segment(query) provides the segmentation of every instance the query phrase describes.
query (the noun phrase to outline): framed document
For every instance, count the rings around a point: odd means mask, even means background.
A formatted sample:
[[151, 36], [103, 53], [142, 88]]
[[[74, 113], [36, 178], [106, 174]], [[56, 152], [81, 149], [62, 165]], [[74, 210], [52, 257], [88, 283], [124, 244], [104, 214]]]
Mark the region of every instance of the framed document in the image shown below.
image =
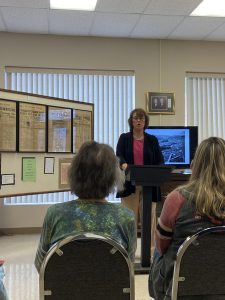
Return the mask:
[[72, 158], [61, 158], [63, 159], [59, 159], [59, 188], [69, 188], [69, 176], [68, 178], [70, 166], [72, 162]]
[[46, 106], [37, 104], [19, 102], [19, 152], [45, 152], [46, 148]]
[[54, 174], [54, 164], [55, 158], [53, 157], [45, 157], [44, 160], [44, 174]]
[[90, 111], [81, 110], [75, 109], [77, 110], [73, 110], [73, 153], [77, 153], [81, 145], [85, 142], [93, 139], [92, 132], [92, 112]]
[[72, 110], [69, 108], [65, 108], [48, 106], [48, 152], [68, 152], [68, 153], [72, 152], [72, 129], [71, 131], [72, 123]]
[[1, 174], [1, 185], [15, 185], [15, 174]]
[[147, 95], [147, 112], [150, 114], [175, 114], [175, 106], [174, 93], [170, 93], [152, 92], [148, 92]]
[[10, 152], [14, 152], [17, 150], [16, 147], [16, 102], [12, 101], [9, 101], [0, 99], [0, 129], [1, 127], [0, 134], [0, 151], [3, 152], [3, 151]]

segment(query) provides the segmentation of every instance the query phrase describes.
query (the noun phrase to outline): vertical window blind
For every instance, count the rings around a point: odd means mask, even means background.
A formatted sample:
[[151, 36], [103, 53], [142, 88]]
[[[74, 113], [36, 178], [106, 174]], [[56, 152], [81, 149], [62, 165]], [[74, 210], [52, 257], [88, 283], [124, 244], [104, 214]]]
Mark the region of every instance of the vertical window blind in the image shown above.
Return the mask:
[[225, 107], [225, 74], [215, 74], [187, 73], [185, 81], [185, 112], [186, 124], [189, 125], [198, 126], [199, 136], [199, 142], [203, 141], [202, 140], [211, 136], [216, 136], [220, 137], [225, 138], [225, 124], [223, 115]]
[[[135, 79], [134, 72], [130, 71], [115, 71], [69, 70], [44, 69], [22, 68], [6, 67], [5, 78], [5, 87], [6, 89], [60, 98], [73, 101], [73, 100], [90, 103], [94, 103], [94, 139], [99, 142], [108, 144], [115, 149], [118, 138], [121, 133], [128, 131], [128, 125], [127, 121], [130, 111], [134, 108], [135, 100]], [[54, 203], [68, 201], [74, 198], [69, 192], [61, 192], [57, 193], [24, 196], [18, 197], [5, 198], [4, 204], [27, 204]], [[110, 201], [115, 201], [113, 194], [109, 198]]]

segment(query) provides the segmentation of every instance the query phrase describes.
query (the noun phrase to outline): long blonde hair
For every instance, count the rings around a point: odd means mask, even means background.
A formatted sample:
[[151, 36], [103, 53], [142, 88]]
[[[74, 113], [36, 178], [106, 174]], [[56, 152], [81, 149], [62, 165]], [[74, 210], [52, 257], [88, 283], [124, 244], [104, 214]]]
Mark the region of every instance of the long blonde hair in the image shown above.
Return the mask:
[[210, 217], [215, 217], [221, 219], [225, 219], [225, 142], [222, 138], [214, 137], [210, 137], [210, 138], [203, 140], [198, 147], [192, 163], [192, 174], [189, 183], [185, 186], [193, 195], [192, 200], [195, 202], [197, 213]]

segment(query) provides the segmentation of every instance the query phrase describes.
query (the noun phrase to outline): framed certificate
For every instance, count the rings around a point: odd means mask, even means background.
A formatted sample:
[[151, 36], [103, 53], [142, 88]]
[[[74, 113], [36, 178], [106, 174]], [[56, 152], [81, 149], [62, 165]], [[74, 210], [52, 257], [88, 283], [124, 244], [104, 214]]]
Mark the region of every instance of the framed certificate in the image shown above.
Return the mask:
[[14, 152], [17, 150], [16, 147], [16, 102], [12, 101], [9, 101], [0, 99], [0, 151], [3, 152]]
[[25, 103], [21, 102], [19, 105], [19, 152], [45, 152], [46, 148], [46, 106], [37, 104], [29, 103]]
[[61, 158], [63, 159], [59, 159], [59, 188], [68, 188], [69, 190], [69, 172], [70, 166], [72, 162], [72, 158]]
[[90, 111], [81, 110], [75, 109], [77, 110], [73, 110], [73, 153], [77, 153], [80, 147], [84, 142], [89, 141], [93, 139], [92, 132], [92, 112]]
[[44, 174], [54, 174], [54, 166], [55, 158], [53, 157], [45, 157], [44, 160]]
[[15, 174], [1, 174], [1, 185], [15, 185]]
[[71, 153], [72, 151], [72, 129], [71, 131], [72, 125], [72, 118], [71, 113], [72, 115], [72, 110], [69, 108], [65, 108], [48, 106], [48, 152], [64, 152]]

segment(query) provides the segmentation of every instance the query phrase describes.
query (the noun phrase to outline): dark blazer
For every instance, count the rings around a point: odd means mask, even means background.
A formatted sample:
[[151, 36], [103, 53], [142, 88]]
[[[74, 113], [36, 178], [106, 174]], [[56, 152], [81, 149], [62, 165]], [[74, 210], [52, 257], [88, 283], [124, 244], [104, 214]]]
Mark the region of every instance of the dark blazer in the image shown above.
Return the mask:
[[[155, 136], [144, 133], [144, 147], [143, 149], [144, 153], [143, 157], [144, 161], [144, 165], [157, 165], [162, 164], [164, 163], [164, 159], [157, 139]], [[128, 165], [132, 165], [134, 164], [133, 153], [133, 133], [131, 132], [127, 132], [129, 133], [124, 133], [120, 135], [117, 145], [116, 151], [116, 155], [119, 157], [121, 166], [123, 163], [127, 163]], [[131, 181], [126, 181], [125, 183], [125, 187], [124, 191], [117, 193], [117, 197], [125, 197], [130, 195], [130, 194], [135, 192], [135, 186], [131, 185]]]

